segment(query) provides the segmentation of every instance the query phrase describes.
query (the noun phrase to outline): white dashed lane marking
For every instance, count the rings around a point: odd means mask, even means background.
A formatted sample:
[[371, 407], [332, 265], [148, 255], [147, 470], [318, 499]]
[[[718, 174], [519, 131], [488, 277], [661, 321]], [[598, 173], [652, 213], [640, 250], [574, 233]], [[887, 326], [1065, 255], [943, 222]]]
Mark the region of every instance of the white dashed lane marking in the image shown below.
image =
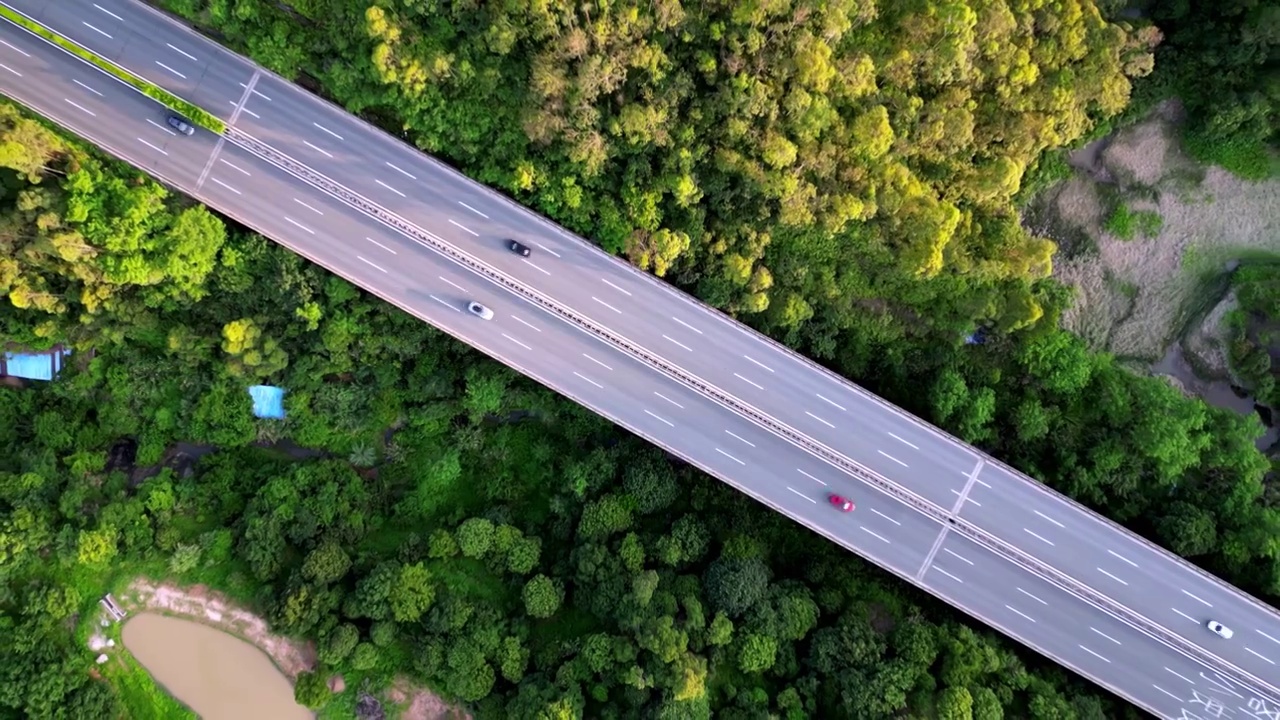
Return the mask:
[[809, 478], [815, 481], [824, 486], [827, 486], [827, 483], [805, 471], [801, 469], [797, 468], [797, 471]]
[[810, 412], [806, 411], [806, 415], [807, 415], [816, 420], [833, 429], [836, 427], [833, 424], [818, 416]]
[[816, 504], [816, 500], [788, 486], [787, 489], [796, 494], [802, 497], [807, 500]]
[[386, 270], [372, 262], [366, 259], [361, 256], [357, 256], [357, 258], [372, 267], [386, 274]]
[[644, 412], [654, 418], [666, 424], [671, 427], [674, 427], [674, 424], [662, 417], [646, 409]]
[[878, 453], [904, 467], [909, 467], [906, 463], [882, 451], [878, 451]]

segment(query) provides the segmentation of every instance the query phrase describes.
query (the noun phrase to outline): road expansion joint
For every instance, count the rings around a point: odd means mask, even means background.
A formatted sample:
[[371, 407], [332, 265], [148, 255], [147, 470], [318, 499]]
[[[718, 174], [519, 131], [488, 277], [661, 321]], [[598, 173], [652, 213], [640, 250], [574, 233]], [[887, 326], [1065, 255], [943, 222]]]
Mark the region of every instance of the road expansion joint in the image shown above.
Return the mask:
[[[955, 517], [955, 510], [949, 512], [764, 413], [641, 346], [582, 316], [548, 297], [491, 268], [436, 235], [413, 224], [237, 128], [227, 128], [229, 140], [331, 196], [445, 256], [495, 284], [602, 339], [680, 383], [838, 469], [894, 497], [941, 524], [944, 532], [952, 528], [985, 548], [1188, 657], [1222, 673], [1224, 666], [1244, 684], [1271, 687], [1248, 673], [1205, 654], [1191, 643], [1068, 575], [1003, 542], [991, 534]], [[965, 488], [966, 495], [985, 461], [980, 461]]]
[[[530, 290], [453, 248], [439, 238], [406, 222], [331, 181], [318, 183], [314, 178], [318, 173], [271, 149], [274, 159], [256, 153], [307, 182], [417, 240], [424, 234], [437, 252], [443, 246], [454, 251], [442, 253], [484, 277], [552, 312], [568, 322], [585, 328], [699, 393], [745, 417], [762, 428], [815, 455], [837, 468], [882, 490], [937, 521], [941, 508], [876, 474], [726, 393], [675, 366], [624, 338], [579, 317], [548, 298]], [[1173, 644], [1166, 639], [1171, 633], [1085, 585], [1005, 544], [984, 531], [965, 523], [959, 523], [942, 512], [942, 516], [960, 532], [1012, 562], [1060, 586], [1085, 600], [1098, 609], [1113, 615], [1179, 652], [1220, 672], [1222, 667], [1205, 659], [1194, 645], [1189, 652], [1175, 634]], [[1275, 689], [1228, 664], [1230, 668], [1261, 686]], [[233, 129], [227, 128], [227, 135], [244, 135]], [[231, 142], [241, 145], [234, 136]]]

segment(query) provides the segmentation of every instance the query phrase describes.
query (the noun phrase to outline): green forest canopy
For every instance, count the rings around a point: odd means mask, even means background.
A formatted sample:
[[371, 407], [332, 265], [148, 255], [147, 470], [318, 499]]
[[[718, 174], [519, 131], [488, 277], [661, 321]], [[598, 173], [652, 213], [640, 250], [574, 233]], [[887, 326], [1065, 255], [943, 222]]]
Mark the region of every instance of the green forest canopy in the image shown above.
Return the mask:
[[[663, 458], [606, 423], [296, 258], [4, 106], [0, 106], [1, 221], [0, 334], [28, 344], [72, 343], [97, 355], [46, 388], [0, 391], [0, 624], [19, 640], [0, 668], [0, 705], [27, 716], [110, 716], [121, 699], [91, 680], [62, 623], [117, 577], [143, 572], [222, 587], [266, 610], [276, 628], [320, 641], [322, 668], [380, 682], [401, 670], [492, 717], [758, 717], [761, 712], [800, 717], [1121, 717], [1133, 711], [995, 638], [699, 474]], [[1129, 80], [1150, 72], [1154, 29], [1105, 22], [1090, 3], [633, 4], [558, 8], [401, 2], [169, 2], [289, 76], [311, 75], [333, 97], [632, 259], [1273, 603], [1280, 594], [1280, 518], [1255, 441], [1258, 421], [1206, 407], [1153, 378], [1137, 377], [1054, 327], [1067, 293], [1046, 278], [1054, 246], [1021, 230], [1012, 199], [1043, 150], [1079, 139], [1127, 104]], [[113, 459], [134, 441], [136, 466], [153, 466], [180, 440], [219, 446], [188, 478], [166, 472], [136, 485]], [[261, 380], [289, 388], [287, 422], [253, 421], [243, 386]], [[292, 462], [249, 446], [286, 437], [326, 456]], [[1000, 330], [985, 346], [961, 346], [958, 335], [985, 320]], [[323, 685], [308, 678], [297, 686], [304, 701], [324, 704]]]

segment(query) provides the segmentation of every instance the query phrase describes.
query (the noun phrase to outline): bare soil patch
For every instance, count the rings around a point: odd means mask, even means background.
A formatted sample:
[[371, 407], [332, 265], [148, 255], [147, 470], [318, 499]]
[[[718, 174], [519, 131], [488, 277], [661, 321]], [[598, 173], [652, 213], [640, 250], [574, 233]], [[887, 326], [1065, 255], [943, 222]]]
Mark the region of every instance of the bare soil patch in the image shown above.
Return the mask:
[[122, 608], [132, 612], [143, 609], [184, 618], [212, 626], [246, 640], [264, 651], [281, 671], [292, 680], [301, 672], [312, 670], [316, 664], [315, 649], [313, 643], [293, 639], [271, 633], [266, 621], [257, 615], [233, 603], [221, 594], [199, 585], [184, 588], [170, 583], [156, 583], [140, 577], [116, 597]]

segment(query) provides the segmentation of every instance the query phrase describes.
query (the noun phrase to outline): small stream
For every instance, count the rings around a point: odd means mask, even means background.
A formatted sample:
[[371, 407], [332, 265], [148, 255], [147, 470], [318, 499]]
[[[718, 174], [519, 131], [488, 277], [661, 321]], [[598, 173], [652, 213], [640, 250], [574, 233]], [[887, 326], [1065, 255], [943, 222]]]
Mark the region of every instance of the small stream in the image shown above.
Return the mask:
[[1257, 413], [1267, 431], [1257, 442], [1257, 447], [1264, 452], [1273, 449], [1280, 440], [1280, 426], [1273, 424], [1268, 426], [1268, 413], [1256, 403], [1255, 399], [1226, 380], [1205, 380], [1198, 377], [1185, 357], [1181, 342], [1175, 342], [1169, 348], [1163, 358], [1152, 366], [1152, 372], [1176, 378], [1187, 391], [1200, 397], [1213, 406], [1233, 411], [1245, 415]]

